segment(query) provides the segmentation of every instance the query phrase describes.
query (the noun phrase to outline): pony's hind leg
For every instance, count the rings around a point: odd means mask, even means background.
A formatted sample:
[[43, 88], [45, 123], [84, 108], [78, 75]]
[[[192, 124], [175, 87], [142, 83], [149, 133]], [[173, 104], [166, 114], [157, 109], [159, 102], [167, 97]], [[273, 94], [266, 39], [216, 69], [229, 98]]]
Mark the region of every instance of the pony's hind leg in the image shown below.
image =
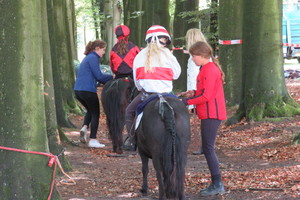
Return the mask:
[[140, 156], [142, 161], [142, 168], [143, 180], [142, 189], [141, 187], [140, 191], [143, 195], [147, 195], [148, 191], [148, 179], [149, 165], [148, 167], [149, 158], [144, 155], [140, 152]]
[[164, 190], [163, 177], [162, 172], [158, 171], [156, 171], [156, 176], [158, 181], [159, 187], [159, 200], [165, 200], [166, 198], [165, 192]]

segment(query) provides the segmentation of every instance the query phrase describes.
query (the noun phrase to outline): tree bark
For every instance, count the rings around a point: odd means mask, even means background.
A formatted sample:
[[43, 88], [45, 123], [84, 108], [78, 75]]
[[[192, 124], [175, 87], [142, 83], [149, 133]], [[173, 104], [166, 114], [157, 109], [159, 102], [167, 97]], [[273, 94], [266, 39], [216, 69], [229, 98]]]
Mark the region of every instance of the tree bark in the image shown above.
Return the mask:
[[145, 43], [144, 38], [145, 34], [142, 29], [142, 17], [145, 13], [142, 9], [143, 0], [123, 0], [123, 4], [124, 12], [123, 10], [124, 16], [124, 24], [128, 26], [130, 28], [131, 32], [129, 38], [129, 40], [133, 42], [135, 44], [140, 47], [145, 46]]
[[[173, 45], [176, 47], [184, 47], [185, 45], [185, 36], [187, 31], [191, 28], [199, 28], [199, 23], [197, 22], [188, 22], [192, 17], [193, 16], [185, 17], [183, 18], [179, 13], [191, 11], [196, 11], [198, 10], [199, 0], [194, 0], [186, 1], [176, 0], [176, 1], [173, 26]], [[173, 52], [181, 66], [182, 71], [180, 76], [178, 80], [174, 81], [174, 89], [177, 90], [184, 91], [186, 90], [187, 82], [187, 64], [189, 56], [189, 54], [185, 54], [181, 51], [175, 51]]]
[[60, 158], [60, 162], [62, 163], [64, 169], [70, 169], [70, 165], [62, 152], [63, 152], [63, 147], [61, 146], [61, 142], [59, 133], [58, 129], [56, 113], [55, 98], [54, 91], [53, 78], [52, 67], [50, 46], [48, 26], [47, 19], [47, 12], [46, 1], [41, 1], [42, 5], [41, 13], [43, 21], [42, 26], [42, 38], [43, 60], [43, 65], [44, 87], [45, 113], [46, 121], [46, 128], [48, 140], [48, 144], [50, 152], [55, 155], [61, 154]]
[[[120, 0], [114, 0], [113, 9], [113, 31], [115, 28], [116, 27], [121, 24], [121, 20], [122, 10], [121, 5], [119, 1]], [[114, 33], [113, 36], [113, 40], [112, 47], [117, 41], [117, 39]]]
[[[18, 1], [0, 1], [0, 25], [2, 28], [2, 38], [0, 41], [0, 61], [2, 64], [0, 75], [0, 108], [2, 116], [0, 122], [0, 146], [10, 147], [32, 151], [45, 152], [49, 152], [47, 139], [44, 96], [43, 67], [43, 58], [42, 31], [42, 25], [43, 21], [48, 20], [41, 15], [41, 10], [45, 9], [45, 0], [35, 1], [20, 0]], [[26, 199], [30, 200], [43, 199], [47, 199], [49, 192], [53, 169], [47, 166], [49, 157], [39, 155], [19, 153], [12, 151], [0, 150], [0, 200], [21, 200]], [[61, 199], [55, 190], [54, 195], [52, 199]]]
[[[114, 37], [113, 16], [113, 2], [115, 1], [108, 0], [104, 0], [103, 5], [104, 10], [103, 11], [105, 18], [104, 23], [104, 27], [103, 31], [104, 35], [102, 35], [102, 39], [107, 42], [106, 52], [110, 52], [114, 44], [113, 41], [114, 41]], [[110, 54], [109, 53], [105, 53], [102, 60], [102, 63], [109, 63]]]
[[286, 88], [283, 70], [282, 41], [281, 39], [282, 11], [282, 0], [267, 1], [255, 0], [244, 0], [244, 9], [243, 45], [243, 93], [243, 100], [237, 113], [230, 121], [246, 117], [247, 120], [259, 121], [267, 117], [286, 117], [295, 115], [300, 113], [299, 105], [291, 98]]
[[69, 27], [67, 17], [67, 9], [65, 1], [56, 1], [48, 0], [47, 3], [48, 20], [51, 50], [52, 65], [53, 73], [56, 108], [56, 113], [57, 117], [58, 125], [64, 127], [74, 127], [67, 117], [67, 113], [78, 110], [77, 104], [74, 97], [73, 87], [75, 80], [74, 74], [73, 59], [72, 51], [70, 50], [72, 46], [71, 44], [73, 40], [69, 36]]
[[99, 8], [98, 1], [96, 0], [91, 0], [92, 8], [92, 12], [94, 23], [94, 25], [95, 35], [98, 40], [100, 37], [100, 27], [99, 10], [98, 12]]
[[212, 33], [211, 35], [210, 42], [211, 46], [216, 54], [216, 49], [218, 42], [218, 14], [219, 0], [211, 0], [210, 11], [210, 33]]
[[[230, 45], [223, 45], [219, 44], [219, 60], [223, 70], [225, 74], [225, 94], [228, 106], [232, 106], [240, 104], [242, 93], [242, 44]], [[243, 16], [243, 12], [242, 10], [243, 6], [242, 1], [238, 0], [220, 0], [219, 11], [219, 40], [227, 40], [242, 39], [242, 30], [243, 26], [242, 24]]]
[[[67, 23], [69, 27], [70, 46], [70, 49], [72, 58], [77, 60], [77, 56], [76, 39], [76, 22], [75, 9], [75, 5], [74, 0], [66, 0], [66, 9], [65, 7], [67, 14]], [[72, 60], [72, 64], [73, 64], [73, 60]], [[73, 65], [71, 66], [73, 67]]]

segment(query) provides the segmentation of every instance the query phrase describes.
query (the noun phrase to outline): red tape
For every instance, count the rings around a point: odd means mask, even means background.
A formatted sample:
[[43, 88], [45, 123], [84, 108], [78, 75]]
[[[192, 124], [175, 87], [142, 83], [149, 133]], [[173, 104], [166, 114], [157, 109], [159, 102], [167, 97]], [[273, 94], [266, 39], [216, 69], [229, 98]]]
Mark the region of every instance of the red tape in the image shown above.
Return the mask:
[[[238, 40], [219, 40], [219, 44], [224, 45], [229, 45], [242, 44], [242, 40], [236, 39]], [[300, 44], [283, 43], [282, 43], [283, 46], [296, 47], [300, 47]]]
[[300, 47], [300, 44], [293, 44], [287, 43], [283, 43], [283, 46], [296, 47]]
[[55, 160], [58, 159], [57, 157], [50, 153], [48, 153], [32, 151], [23, 150], [14, 148], [0, 146], [0, 149], [5, 150], [19, 152], [23, 153], [34, 154], [41, 155], [49, 157], [48, 166], [51, 167], [52, 167], [54, 163], [54, 171], [53, 169], [52, 179], [51, 183], [50, 190], [47, 200], [51, 200], [52, 195], [54, 187], [54, 183], [56, 174], [57, 161]]
[[242, 40], [241, 39], [238, 39], [234, 40], [219, 40], [219, 44], [225, 45], [229, 45], [242, 44]]
[[180, 47], [176, 47], [172, 49], [172, 51], [175, 50], [180, 50], [185, 54], [189, 54], [189, 51], [184, 49], [185, 48]]

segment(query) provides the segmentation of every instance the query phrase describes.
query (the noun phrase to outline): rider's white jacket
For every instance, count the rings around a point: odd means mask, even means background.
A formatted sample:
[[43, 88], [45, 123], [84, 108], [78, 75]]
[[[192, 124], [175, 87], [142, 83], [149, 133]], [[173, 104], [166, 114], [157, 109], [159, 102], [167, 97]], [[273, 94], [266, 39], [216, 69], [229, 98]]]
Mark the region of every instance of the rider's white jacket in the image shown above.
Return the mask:
[[135, 84], [138, 90], [141, 91], [142, 89], [147, 92], [156, 93], [170, 93], [173, 89], [172, 80], [177, 80], [181, 72], [181, 68], [176, 58], [170, 51], [170, 50], [164, 47], [160, 50], [158, 54], [152, 54], [150, 61], [150, 66], [152, 66], [153, 72], [145, 72], [145, 66], [148, 50], [148, 46], [135, 57], [133, 65], [133, 73]]

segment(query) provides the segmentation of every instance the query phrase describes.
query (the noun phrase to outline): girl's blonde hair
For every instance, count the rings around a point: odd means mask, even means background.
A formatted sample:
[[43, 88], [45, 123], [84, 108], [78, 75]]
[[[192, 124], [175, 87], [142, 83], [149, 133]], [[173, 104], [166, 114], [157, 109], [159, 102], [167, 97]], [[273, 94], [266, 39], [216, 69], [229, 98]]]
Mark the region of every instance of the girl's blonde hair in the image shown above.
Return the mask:
[[202, 41], [207, 43], [207, 42], [203, 34], [200, 29], [194, 28], [190, 29], [189, 29], [186, 34], [186, 48], [187, 50], [190, 49], [190, 48], [194, 43], [198, 41]]
[[211, 47], [207, 42], [199, 41], [195, 43], [188, 49], [191, 55], [201, 56], [207, 59], [212, 58], [212, 60], [220, 70], [221, 71], [223, 83], [225, 83], [225, 75], [218, 61], [218, 59], [213, 56], [213, 51]]
[[166, 50], [170, 51], [167, 48], [162, 45], [161, 45], [157, 42], [151, 42], [147, 44], [147, 49], [145, 65], [145, 72], [148, 72], [153, 73], [154, 71], [154, 67], [152, 63], [151, 64], [151, 60], [158, 60], [159, 65], [162, 65], [162, 59], [168, 59], [169, 56], [167, 52], [166, 51]]

